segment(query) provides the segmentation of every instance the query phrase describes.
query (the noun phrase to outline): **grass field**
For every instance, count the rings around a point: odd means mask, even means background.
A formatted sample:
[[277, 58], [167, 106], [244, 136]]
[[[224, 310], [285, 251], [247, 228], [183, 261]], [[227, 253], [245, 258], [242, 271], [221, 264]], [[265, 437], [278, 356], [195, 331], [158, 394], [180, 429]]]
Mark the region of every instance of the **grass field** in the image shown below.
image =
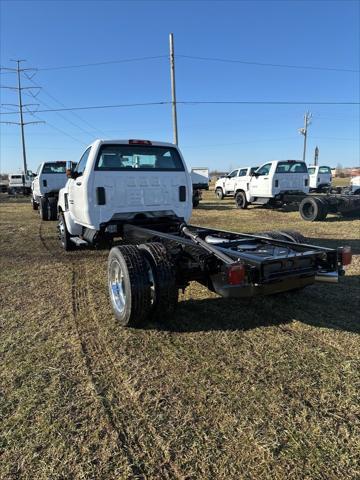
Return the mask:
[[315, 285], [300, 292], [250, 300], [223, 300], [194, 282], [181, 296], [177, 311], [173, 318], [162, 318], [143, 329], [122, 329], [114, 321], [107, 298], [106, 275], [107, 251], [85, 250], [64, 254], [59, 246], [54, 222], [41, 222], [27, 200], [10, 201], [3, 195], [0, 203], [1, 225], [0, 251], [1, 259], [1, 447], [2, 459], [0, 477], [4, 479], [283, 479], [359, 479], [360, 430], [359, 405], [360, 379], [359, 305], [360, 287], [360, 221], [338, 219], [332, 215], [322, 223], [302, 222], [297, 212], [276, 212], [257, 208], [241, 211], [235, 209], [232, 200], [216, 201], [210, 191], [192, 217], [192, 223], [246, 232], [283, 228], [297, 229], [316, 243], [327, 246], [350, 244], [357, 255], [339, 285]]

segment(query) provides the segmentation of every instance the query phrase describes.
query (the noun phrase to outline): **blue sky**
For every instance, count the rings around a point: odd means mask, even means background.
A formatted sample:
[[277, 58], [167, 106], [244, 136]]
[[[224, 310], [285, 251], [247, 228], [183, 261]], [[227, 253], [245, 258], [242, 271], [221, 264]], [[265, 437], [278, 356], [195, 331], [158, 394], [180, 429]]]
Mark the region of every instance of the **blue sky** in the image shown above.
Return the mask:
[[[168, 58], [168, 34], [173, 31], [175, 38], [177, 96], [179, 101], [222, 101], [359, 102], [359, 73], [338, 71], [272, 67], [226, 62], [189, 59], [179, 55], [239, 60], [253, 62], [359, 70], [359, 1], [353, 1], [172, 1], [3, 1], [1, 5], [1, 66], [12, 67], [11, 58], [27, 59], [26, 66], [39, 68], [32, 80], [43, 87], [35, 100], [24, 90], [25, 103], [40, 103], [39, 109], [67, 107], [166, 101], [170, 101], [170, 80]], [[309, 109], [314, 116], [309, 130], [308, 161], [312, 158], [315, 145], [319, 146], [321, 163], [335, 166], [339, 163], [345, 166], [359, 165], [359, 106], [345, 105], [309, 105], [178, 105], [179, 144], [189, 166], [208, 166], [212, 169], [226, 170], [236, 166], [263, 163], [270, 159], [301, 158], [303, 140], [297, 129], [302, 126], [304, 112]], [[172, 141], [171, 105], [153, 106], [54, 113], [38, 113], [36, 118], [26, 114], [27, 121], [42, 119], [48, 123], [26, 126], [28, 166], [33, 169], [44, 160], [78, 160], [87, 144], [96, 138], [141, 138]], [[19, 127], [12, 125], [1, 125], [1, 171], [17, 170], [22, 166]], [[165, 56], [157, 59], [45, 71], [40, 68], [83, 64], [142, 57]], [[1, 89], [1, 103], [16, 103], [16, 92]], [[2, 85], [15, 85], [15, 75], [5, 73], [0, 75]], [[3, 115], [2, 120], [17, 121], [17, 115]], [[1, 107], [2, 112], [9, 112], [10, 107]], [[34, 86], [25, 79], [23, 85]]]

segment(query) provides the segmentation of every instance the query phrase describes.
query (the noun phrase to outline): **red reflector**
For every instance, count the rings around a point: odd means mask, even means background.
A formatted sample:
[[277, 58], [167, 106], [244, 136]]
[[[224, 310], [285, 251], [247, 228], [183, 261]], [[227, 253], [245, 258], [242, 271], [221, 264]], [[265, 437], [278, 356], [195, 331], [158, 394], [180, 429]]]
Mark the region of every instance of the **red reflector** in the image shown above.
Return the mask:
[[351, 247], [349, 246], [344, 246], [339, 249], [340, 257], [342, 265], [345, 266], [351, 264], [352, 258], [352, 254]]
[[238, 285], [242, 283], [244, 281], [245, 277], [245, 266], [242, 264], [234, 264], [229, 267], [228, 272], [228, 283], [231, 285]]
[[142, 145], [152, 145], [152, 142], [147, 140], [140, 140], [134, 139], [130, 139], [129, 142], [130, 145], [135, 145], [133, 144]]

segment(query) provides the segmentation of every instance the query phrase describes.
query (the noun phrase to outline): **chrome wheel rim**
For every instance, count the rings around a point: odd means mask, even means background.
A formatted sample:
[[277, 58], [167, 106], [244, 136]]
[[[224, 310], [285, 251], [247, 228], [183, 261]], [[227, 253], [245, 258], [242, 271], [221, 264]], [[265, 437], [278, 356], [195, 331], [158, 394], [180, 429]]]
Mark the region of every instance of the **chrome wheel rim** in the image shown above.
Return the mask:
[[60, 216], [60, 219], [58, 225], [59, 236], [62, 243], [64, 243], [65, 233], [65, 227], [64, 222]]
[[126, 304], [126, 292], [124, 274], [120, 264], [118, 260], [114, 259], [111, 263], [110, 267], [109, 278], [109, 288], [111, 297], [111, 301], [114, 309], [120, 314], [124, 312]]

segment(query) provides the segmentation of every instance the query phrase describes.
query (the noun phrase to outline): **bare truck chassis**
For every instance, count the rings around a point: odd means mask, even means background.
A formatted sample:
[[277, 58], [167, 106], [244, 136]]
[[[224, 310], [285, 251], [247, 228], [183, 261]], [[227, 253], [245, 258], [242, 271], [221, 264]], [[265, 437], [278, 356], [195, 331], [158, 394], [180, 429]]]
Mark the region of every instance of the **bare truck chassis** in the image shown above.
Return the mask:
[[112, 248], [109, 255], [108, 266], [108, 279], [110, 299], [115, 315], [122, 325], [136, 325], [152, 315], [163, 316], [172, 312], [177, 302], [179, 289], [185, 289], [191, 281], [197, 281], [223, 297], [246, 297], [271, 294], [300, 289], [317, 281], [324, 282], [337, 282], [339, 276], [344, 274], [344, 266], [351, 262], [351, 247], [341, 247], [336, 250], [307, 244], [300, 233], [292, 231], [279, 231], [256, 234], [237, 233], [183, 224], [175, 220], [172, 224], [168, 222], [151, 225], [124, 224], [122, 230], [123, 245]]

